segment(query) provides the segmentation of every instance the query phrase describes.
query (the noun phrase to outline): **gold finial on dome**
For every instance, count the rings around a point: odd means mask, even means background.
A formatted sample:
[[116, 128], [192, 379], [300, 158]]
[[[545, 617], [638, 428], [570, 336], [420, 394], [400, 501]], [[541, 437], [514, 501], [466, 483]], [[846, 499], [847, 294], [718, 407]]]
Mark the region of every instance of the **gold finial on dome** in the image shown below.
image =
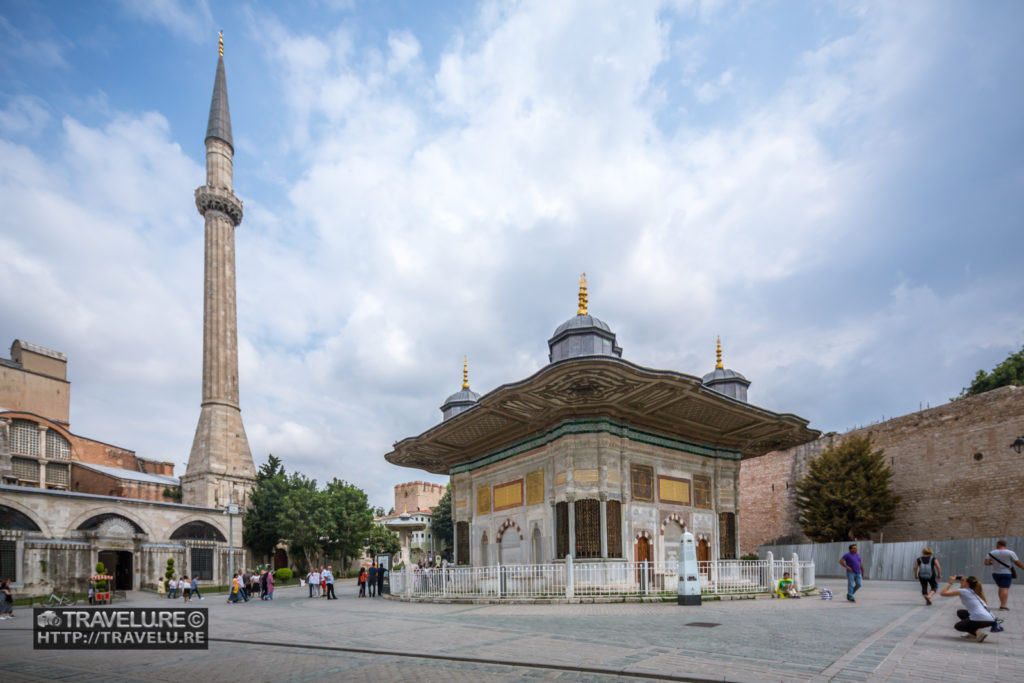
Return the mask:
[[587, 287], [586, 274], [585, 272], [581, 274], [579, 281], [579, 304], [578, 315], [587, 315], [587, 302], [588, 304]]
[[717, 339], [716, 358], [716, 362], [715, 369], [724, 369], [722, 362], [722, 354], [720, 336], [718, 336]]
[[463, 380], [462, 389], [468, 390], [470, 387], [468, 380], [468, 358], [464, 355], [463, 364]]
[[223, 57], [224, 51], [223, 44], [224, 46], [223, 35], [223, 31], [219, 31], [219, 57]]

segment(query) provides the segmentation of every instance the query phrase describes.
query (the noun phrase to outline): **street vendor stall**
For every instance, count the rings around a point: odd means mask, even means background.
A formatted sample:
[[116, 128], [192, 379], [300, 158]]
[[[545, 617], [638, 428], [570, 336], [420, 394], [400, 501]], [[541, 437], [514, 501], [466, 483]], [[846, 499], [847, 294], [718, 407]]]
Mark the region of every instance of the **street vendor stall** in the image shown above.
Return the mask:
[[112, 575], [98, 574], [90, 577], [90, 582], [92, 582], [94, 591], [94, 600], [95, 604], [107, 603], [111, 602], [111, 584], [114, 578]]

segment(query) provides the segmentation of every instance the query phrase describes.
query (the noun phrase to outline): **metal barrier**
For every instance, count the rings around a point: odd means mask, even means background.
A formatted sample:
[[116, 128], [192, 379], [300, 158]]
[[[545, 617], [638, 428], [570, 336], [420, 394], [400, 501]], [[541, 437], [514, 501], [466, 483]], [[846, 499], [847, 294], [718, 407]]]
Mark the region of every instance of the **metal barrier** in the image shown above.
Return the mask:
[[[581, 597], [652, 597], [676, 595], [678, 588], [678, 562], [631, 562], [623, 561], [573, 562], [570, 557], [565, 563], [538, 565], [497, 565], [480, 567], [408, 568], [390, 573], [392, 594], [408, 598], [516, 600], [521, 599], [573, 599]], [[800, 589], [809, 589], [815, 587], [815, 568], [813, 562], [800, 561], [795, 557], [788, 560], [766, 560], [750, 561], [728, 560], [698, 562], [702, 594], [714, 595], [773, 592], [783, 572], [790, 572]]]

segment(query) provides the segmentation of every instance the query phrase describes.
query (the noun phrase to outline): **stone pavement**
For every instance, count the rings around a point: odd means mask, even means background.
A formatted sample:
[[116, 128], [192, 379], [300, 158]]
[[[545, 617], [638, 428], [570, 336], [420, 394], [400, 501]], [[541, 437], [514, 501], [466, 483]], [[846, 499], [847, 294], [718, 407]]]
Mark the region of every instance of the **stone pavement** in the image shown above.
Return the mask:
[[[917, 584], [906, 582], [866, 582], [855, 604], [845, 601], [843, 582], [824, 580], [839, 598], [829, 602], [818, 599], [705, 602], [701, 607], [679, 607], [670, 603], [637, 603], [549, 605], [477, 605], [410, 603], [385, 599], [356, 599], [352, 580], [338, 583], [339, 600], [308, 599], [300, 588], [278, 589], [276, 601], [226, 605], [223, 595], [212, 595], [198, 605], [209, 609], [211, 643], [208, 651], [32, 651], [30, 610], [18, 607], [16, 619], [0, 622], [0, 677], [4, 681], [80, 680], [129, 681], [295, 681], [331, 679], [349, 681], [514, 681], [537, 680], [594, 681], [678, 680], [755, 681], [831, 680], [910, 681], [1024, 681], [1024, 608], [1004, 613], [1006, 632], [990, 635], [986, 643], [963, 642], [952, 628], [959, 599], [937, 598], [933, 607], [924, 607]], [[157, 605], [156, 598], [137, 593], [127, 606]], [[1011, 591], [1011, 607], [1024, 596], [1024, 586]], [[994, 585], [985, 589], [995, 597]]]

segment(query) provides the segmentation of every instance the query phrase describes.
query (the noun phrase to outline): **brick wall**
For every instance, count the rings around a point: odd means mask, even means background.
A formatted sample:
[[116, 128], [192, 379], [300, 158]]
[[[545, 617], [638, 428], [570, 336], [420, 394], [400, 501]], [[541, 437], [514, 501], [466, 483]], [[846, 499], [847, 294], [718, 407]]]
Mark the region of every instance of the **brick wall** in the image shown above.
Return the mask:
[[437, 506], [445, 491], [445, 485], [419, 481], [395, 485], [395, 512], [400, 513], [406, 511], [427, 510]]
[[742, 462], [740, 477], [740, 541], [742, 553], [754, 552], [760, 544], [806, 542], [800, 530], [794, 503], [795, 493], [794, 482], [806, 473], [807, 463], [827, 446], [851, 435], [870, 435], [876, 447], [882, 448], [892, 469], [894, 490], [903, 498], [893, 522], [876, 535], [890, 541], [1024, 535], [1024, 513], [1019, 512], [1019, 494], [1024, 488], [1024, 454], [1019, 455], [1008, 446], [1018, 436], [1024, 434], [1024, 387], [1005, 387], [970, 398], [904, 416], [842, 434], [829, 434], [813, 442]]

